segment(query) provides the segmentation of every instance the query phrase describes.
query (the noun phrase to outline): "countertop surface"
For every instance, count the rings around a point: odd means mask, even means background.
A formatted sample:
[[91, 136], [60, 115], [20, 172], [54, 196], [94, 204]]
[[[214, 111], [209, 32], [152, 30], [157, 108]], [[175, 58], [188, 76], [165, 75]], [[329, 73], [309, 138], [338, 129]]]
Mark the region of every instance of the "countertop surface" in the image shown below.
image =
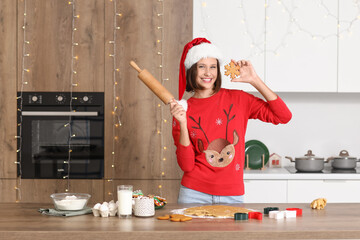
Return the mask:
[[[87, 239], [192, 239], [333, 239], [360, 238], [360, 204], [329, 204], [322, 210], [311, 209], [308, 204], [271, 204], [272, 207], [279, 207], [281, 211], [289, 207], [303, 208], [303, 216], [295, 218], [275, 220], [264, 215], [262, 220], [251, 219], [246, 221], [235, 221], [231, 219], [213, 219], [195, 218], [187, 222], [173, 222], [166, 220], [158, 220], [154, 217], [144, 218], [133, 217], [129, 219], [120, 219], [116, 217], [103, 218], [94, 216], [90, 214], [72, 217], [57, 217], [42, 215], [37, 209], [53, 206], [44, 204], [16, 203], [2, 203], [0, 207], [0, 239], [74, 239], [78, 240]], [[156, 211], [156, 216], [168, 214], [174, 209], [195, 206], [191, 205], [186, 206], [174, 204], [168, 204], [162, 209]], [[270, 207], [270, 204], [244, 204], [236, 205], [263, 212], [263, 207]]]
[[255, 169], [244, 170], [244, 180], [259, 180], [263, 179], [272, 180], [317, 180], [315, 179], [322, 180], [360, 180], [360, 167], [356, 168], [356, 173], [331, 173], [331, 167], [326, 165], [324, 173], [292, 173], [287, 169], [291, 168], [295, 169], [294, 165], [281, 168], [266, 168], [263, 170], [253, 170]]

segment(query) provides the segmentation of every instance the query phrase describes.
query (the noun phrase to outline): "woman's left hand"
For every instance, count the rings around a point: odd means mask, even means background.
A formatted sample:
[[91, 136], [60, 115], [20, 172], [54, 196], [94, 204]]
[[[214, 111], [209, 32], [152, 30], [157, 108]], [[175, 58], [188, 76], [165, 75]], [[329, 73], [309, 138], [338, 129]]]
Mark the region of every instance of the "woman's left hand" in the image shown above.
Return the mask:
[[250, 61], [242, 60], [238, 61], [232, 60], [230, 60], [236, 64], [234, 65], [240, 66], [240, 76], [237, 78], [230, 80], [233, 82], [240, 82], [249, 83], [254, 86], [257, 82], [257, 81], [261, 80], [258, 76], [253, 67]]
[[240, 76], [237, 78], [230, 80], [233, 82], [240, 82], [249, 83], [261, 93], [267, 101], [269, 101], [277, 99], [277, 95], [262, 81], [256, 73], [250, 61], [242, 60], [238, 61], [230, 60], [233, 62], [238, 66], [240, 66]]

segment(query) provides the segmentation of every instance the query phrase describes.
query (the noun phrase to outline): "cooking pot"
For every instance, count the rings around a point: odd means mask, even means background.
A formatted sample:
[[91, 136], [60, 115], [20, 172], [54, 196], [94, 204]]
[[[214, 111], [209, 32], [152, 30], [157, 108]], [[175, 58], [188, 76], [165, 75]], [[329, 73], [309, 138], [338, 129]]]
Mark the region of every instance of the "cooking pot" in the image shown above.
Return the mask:
[[336, 169], [352, 169], [356, 168], [356, 164], [360, 159], [358, 161], [358, 159], [354, 157], [350, 157], [348, 151], [344, 150], [342, 150], [339, 155], [340, 156], [332, 157], [331, 157], [327, 159], [328, 161], [332, 160], [332, 167]]
[[318, 172], [323, 170], [324, 168], [324, 163], [329, 161], [323, 158], [317, 157], [312, 153], [312, 150], [308, 150], [307, 154], [306, 154], [302, 157], [298, 157], [294, 160], [290, 157], [286, 156], [285, 158], [289, 159], [291, 162], [295, 162], [295, 167], [298, 171], [305, 172]]

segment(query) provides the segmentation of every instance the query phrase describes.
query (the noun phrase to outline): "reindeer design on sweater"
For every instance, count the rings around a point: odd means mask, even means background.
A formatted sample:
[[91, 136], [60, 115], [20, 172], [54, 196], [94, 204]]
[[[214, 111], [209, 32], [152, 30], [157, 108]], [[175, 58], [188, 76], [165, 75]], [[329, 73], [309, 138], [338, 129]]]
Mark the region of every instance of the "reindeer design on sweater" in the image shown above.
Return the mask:
[[192, 120], [198, 125], [197, 127], [193, 126], [192, 128], [201, 130], [205, 136], [206, 140], [207, 140], [208, 146], [206, 150], [204, 148], [204, 144], [202, 140], [198, 138], [198, 147], [200, 151], [205, 153], [206, 159], [209, 164], [214, 167], [226, 167], [231, 163], [235, 156], [235, 145], [238, 143], [239, 139], [238, 133], [234, 129], [233, 134], [233, 143], [230, 143], [227, 139], [228, 125], [231, 120], [236, 116], [234, 114], [230, 119], [230, 114], [233, 104], [231, 104], [228, 113], [224, 108], [224, 112], [227, 118], [226, 129], [226, 139], [218, 138], [214, 140], [210, 143], [204, 131], [201, 127], [201, 120], [200, 116], [198, 122], [191, 116], [188, 117]]

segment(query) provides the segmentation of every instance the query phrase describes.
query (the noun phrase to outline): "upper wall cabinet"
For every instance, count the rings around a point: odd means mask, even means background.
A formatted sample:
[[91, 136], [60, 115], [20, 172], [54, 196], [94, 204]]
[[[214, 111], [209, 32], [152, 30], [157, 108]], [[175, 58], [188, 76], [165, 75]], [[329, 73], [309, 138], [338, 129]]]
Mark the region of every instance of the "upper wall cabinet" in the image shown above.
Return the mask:
[[[360, 47], [358, 43], [360, 39], [360, 10], [355, 1], [349, 0], [306, 1], [300, 0], [269, 0], [257, 1], [245, 0], [241, 1], [229, 0], [223, 1], [209, 0], [205, 1], [199, 0], [194, 0], [194, 37], [204, 36], [220, 47], [224, 54], [226, 63], [231, 59], [249, 59], [253, 64], [258, 74], [272, 90], [279, 92], [360, 92], [360, 69], [356, 66], [357, 58], [360, 54]], [[230, 83], [229, 78], [224, 76], [223, 87], [254, 91], [252, 87], [245, 84]]]
[[356, 2], [352, 0], [339, 0], [339, 19], [342, 19], [339, 23], [339, 56], [338, 54], [339, 62], [339, 75], [338, 92], [360, 92], [360, 69], [359, 65], [360, 49], [360, 3]]
[[266, 56], [265, 60], [266, 70], [266, 79], [269, 87], [275, 91], [306, 92], [336, 92], [337, 84], [337, 18], [327, 14], [337, 13], [337, 0], [326, 0], [326, 6], [316, 1], [278, 1], [273, 0], [268, 3], [266, 14]]
[[18, 7], [18, 85], [16, 89], [26, 91], [75, 91], [104, 91], [104, 6], [103, 1], [91, 0], [76, 1], [76, 7], [67, 1], [27, 0], [25, 6], [25, 2], [18, 0]]

